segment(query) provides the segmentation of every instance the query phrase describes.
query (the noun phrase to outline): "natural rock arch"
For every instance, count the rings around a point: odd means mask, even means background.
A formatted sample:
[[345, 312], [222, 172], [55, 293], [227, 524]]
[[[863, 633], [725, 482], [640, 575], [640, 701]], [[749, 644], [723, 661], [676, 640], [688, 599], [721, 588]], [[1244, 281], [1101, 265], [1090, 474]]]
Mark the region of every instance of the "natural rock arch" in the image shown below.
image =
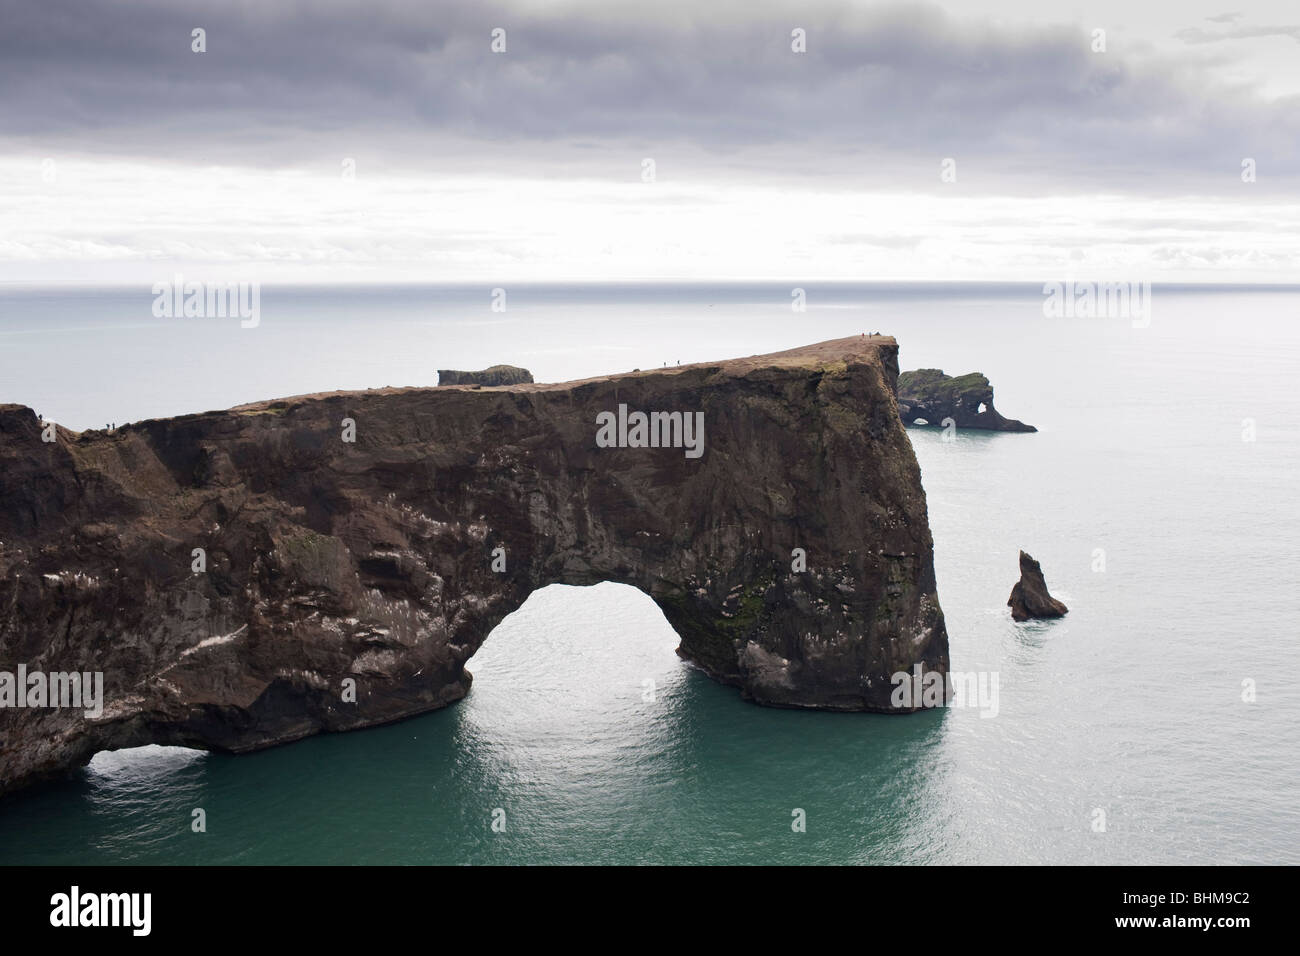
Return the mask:
[[[545, 584], [624, 583], [648, 593], [681, 637], [681, 654], [762, 705], [890, 712], [891, 675], [914, 668], [947, 671], [947, 637], [935, 590], [931, 540], [919, 471], [894, 400], [898, 346], [888, 337], [853, 337], [775, 354], [551, 385], [393, 389], [312, 395], [121, 427], [111, 434], [62, 430], [48, 443], [32, 410], [0, 405], [0, 671], [102, 671], [106, 690], [103, 713], [90, 719], [77, 709], [0, 708], [0, 791], [81, 764], [98, 751], [155, 742], [243, 752], [311, 735], [378, 724], [446, 705], [467, 692], [464, 664], [499, 621]], [[704, 444], [699, 458], [678, 447], [598, 447], [596, 417], [620, 408], [703, 414]], [[343, 699], [347, 680], [355, 681], [356, 702]]]

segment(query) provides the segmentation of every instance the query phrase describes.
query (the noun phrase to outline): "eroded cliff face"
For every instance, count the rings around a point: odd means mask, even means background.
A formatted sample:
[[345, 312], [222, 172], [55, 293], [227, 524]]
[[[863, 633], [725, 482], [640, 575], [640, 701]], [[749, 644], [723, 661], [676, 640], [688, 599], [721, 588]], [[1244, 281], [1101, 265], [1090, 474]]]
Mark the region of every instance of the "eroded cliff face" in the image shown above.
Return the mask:
[[[104, 711], [43, 707], [0, 707], [0, 791], [80, 765], [99, 750], [159, 742], [242, 752], [311, 735], [383, 723], [450, 704], [470, 688], [465, 664], [498, 622], [541, 586], [615, 581], [638, 587], [652, 598], [681, 637], [680, 654], [760, 704], [890, 712], [891, 675], [914, 667], [947, 671], [947, 637], [936, 594], [931, 540], [919, 470], [894, 400], [898, 347], [889, 337], [854, 337], [782, 353], [552, 385], [402, 389], [313, 395], [128, 426], [114, 433], [43, 430], [30, 408], [0, 405], [0, 671], [103, 672]], [[693, 459], [680, 447], [598, 447], [598, 415], [634, 411], [702, 412], [704, 451]]]

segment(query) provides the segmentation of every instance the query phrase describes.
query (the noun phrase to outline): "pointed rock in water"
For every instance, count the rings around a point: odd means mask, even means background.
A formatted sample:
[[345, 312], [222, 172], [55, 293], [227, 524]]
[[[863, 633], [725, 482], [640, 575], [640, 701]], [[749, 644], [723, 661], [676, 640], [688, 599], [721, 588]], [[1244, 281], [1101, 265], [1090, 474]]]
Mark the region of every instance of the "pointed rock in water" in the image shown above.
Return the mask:
[[1062, 617], [1068, 612], [1068, 608], [1049, 594], [1039, 562], [1022, 550], [1019, 554], [1021, 578], [1013, 588], [1008, 603], [1014, 620], [1019, 622], [1034, 619], [1046, 619]]

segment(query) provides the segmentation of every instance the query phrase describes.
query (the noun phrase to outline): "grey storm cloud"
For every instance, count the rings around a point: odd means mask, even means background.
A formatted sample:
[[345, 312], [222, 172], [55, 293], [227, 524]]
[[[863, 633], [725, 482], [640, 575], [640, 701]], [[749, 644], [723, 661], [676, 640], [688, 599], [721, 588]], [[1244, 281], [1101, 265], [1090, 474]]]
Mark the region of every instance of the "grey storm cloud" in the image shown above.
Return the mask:
[[[0, 139], [7, 147], [279, 166], [364, 149], [406, 160], [456, 153], [479, 169], [564, 158], [575, 168], [613, 148], [685, 145], [720, 161], [781, 153], [783, 174], [823, 168], [850, 170], [873, 157], [933, 164], [946, 155], [972, 160], [1009, 177], [1075, 176], [1096, 180], [1231, 178], [1245, 155], [1276, 175], [1300, 172], [1294, 144], [1300, 131], [1300, 98], [1269, 101], [1248, 88], [1217, 86], [1193, 61], [1092, 52], [1088, 30], [1078, 25], [1007, 26], [956, 16], [930, 5], [791, 4], [603, 5], [484, 3], [192, 2], [185, 0], [71, 0], [57, 4], [0, 0]], [[791, 29], [807, 30], [807, 53], [791, 52]], [[507, 53], [491, 53], [490, 32], [506, 29]], [[205, 29], [207, 53], [191, 53], [191, 29]]]

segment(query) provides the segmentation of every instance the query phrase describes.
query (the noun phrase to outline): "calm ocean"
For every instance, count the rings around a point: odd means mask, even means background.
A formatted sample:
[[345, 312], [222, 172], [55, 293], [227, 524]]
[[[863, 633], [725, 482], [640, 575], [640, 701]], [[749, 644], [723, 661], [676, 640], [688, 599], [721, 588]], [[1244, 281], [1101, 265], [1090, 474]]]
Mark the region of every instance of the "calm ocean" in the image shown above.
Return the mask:
[[[0, 799], [0, 863], [1300, 863], [1300, 655], [1295, 608], [1300, 572], [1300, 293], [1272, 290], [1155, 288], [1148, 328], [1120, 318], [1045, 318], [1041, 286], [806, 284], [808, 311], [791, 312], [791, 284], [508, 286], [505, 312], [491, 311], [491, 287], [264, 288], [259, 326], [242, 330], [237, 319], [154, 319], [150, 288], [0, 287], [0, 401], [24, 403], [73, 429], [168, 416], [318, 390], [436, 383], [436, 369], [522, 364], [543, 382], [772, 351], [865, 331], [896, 335], [903, 366], [988, 374], [1001, 413], [1039, 426], [1035, 435], [909, 430], [923, 471], [954, 670], [998, 674], [997, 716], [959, 708], [900, 717], [759, 709], [676, 659], [674, 634], [646, 595], [619, 585], [541, 590], [501, 625], [470, 664], [475, 687], [461, 704], [392, 726], [318, 738], [238, 758], [161, 748], [102, 754], [71, 779]], [[1022, 548], [1034, 554], [1070, 615], [1055, 623], [1014, 625], [1005, 606]], [[207, 833], [190, 832], [193, 808], [205, 808]], [[791, 831], [793, 810], [806, 811], [806, 833]], [[491, 830], [494, 809], [505, 810], [505, 833]]]

